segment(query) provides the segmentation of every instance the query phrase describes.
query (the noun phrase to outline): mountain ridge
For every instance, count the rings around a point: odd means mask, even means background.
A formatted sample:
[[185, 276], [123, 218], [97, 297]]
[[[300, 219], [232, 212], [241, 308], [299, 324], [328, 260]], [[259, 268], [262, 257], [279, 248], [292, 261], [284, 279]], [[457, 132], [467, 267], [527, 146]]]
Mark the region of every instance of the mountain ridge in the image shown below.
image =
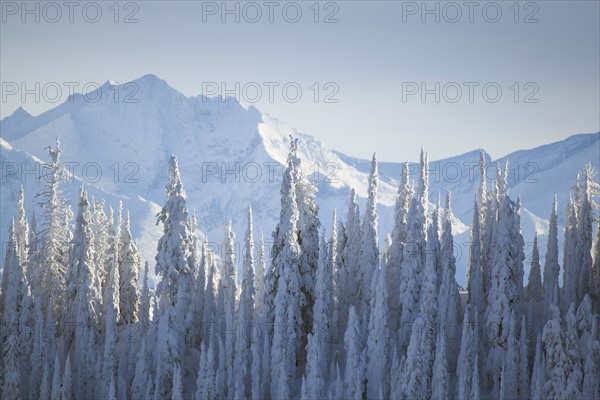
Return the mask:
[[[248, 203], [254, 206], [257, 233], [263, 232], [267, 240], [279, 214], [279, 192], [283, 165], [287, 156], [289, 135], [299, 137], [299, 149], [304, 172], [316, 183], [319, 214], [324, 228], [330, 231], [332, 210], [337, 207], [339, 218], [345, 218], [350, 187], [356, 188], [363, 208], [370, 161], [350, 156], [327, 147], [320, 141], [251, 106], [246, 108], [232, 98], [185, 96], [151, 73], [133, 81], [138, 89], [138, 103], [115, 102], [113, 98], [103, 97], [95, 103], [88, 102], [80, 95], [38, 116], [31, 116], [23, 109], [19, 111], [22, 121], [12, 115], [0, 121], [0, 136], [16, 150], [22, 150], [42, 160], [46, 159], [44, 148], [53, 143], [56, 135], [62, 137], [64, 161], [75, 161], [81, 164], [74, 175], [82, 176], [82, 165], [98, 163], [103, 174], [99, 181], [89, 183], [118, 198], [134, 200], [139, 196], [153, 204], [162, 204], [167, 176], [167, 160], [172, 153], [178, 156], [189, 207], [197, 213], [200, 229], [213, 241], [221, 240], [223, 223], [231, 217], [239, 238], [245, 227], [245, 214]], [[527, 150], [519, 150], [497, 160], [518, 163], [520, 178], [508, 182], [512, 195], [522, 195], [524, 208], [531, 211], [531, 217], [524, 213], [523, 230], [526, 240], [540, 224], [537, 219], [546, 220], [550, 213], [552, 194], [540, 193], [539, 186], [551, 187], [559, 193], [559, 200], [567, 198], [577, 172], [590, 160], [598, 169], [600, 154], [600, 133], [579, 135]], [[430, 202], [449, 189], [453, 196], [453, 211], [457, 219], [454, 227], [458, 242], [468, 231], [473, 197], [479, 184], [478, 162], [480, 150], [473, 150], [463, 154], [430, 162]], [[379, 196], [379, 241], [391, 230], [394, 204], [402, 163], [381, 162]], [[522, 182], [525, 160], [538, 163], [537, 186]], [[121, 100], [130, 93], [126, 83], [116, 86], [111, 93], [118, 93]], [[461, 282], [467, 264], [463, 257], [457, 264], [457, 279]], [[152, 230], [138, 227], [134, 235], [140, 239]], [[3, 217], [0, 236], [4, 237], [7, 226]], [[145, 259], [152, 260], [151, 247], [148, 243], [148, 254], [144, 254]], [[486, 162], [494, 162], [485, 151]], [[107, 81], [104, 90], [113, 86]], [[413, 180], [417, 177], [415, 169], [411, 176]], [[592, 157], [596, 148], [598, 157]]]

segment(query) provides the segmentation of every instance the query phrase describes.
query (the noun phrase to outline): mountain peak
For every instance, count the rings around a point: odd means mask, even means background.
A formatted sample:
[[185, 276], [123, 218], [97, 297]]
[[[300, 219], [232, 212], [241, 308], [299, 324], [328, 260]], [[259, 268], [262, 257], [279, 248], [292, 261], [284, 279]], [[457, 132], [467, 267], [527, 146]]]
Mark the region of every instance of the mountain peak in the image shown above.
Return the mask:
[[6, 117], [0, 121], [0, 126], [3, 132], [6, 129], [10, 129], [21, 126], [24, 123], [34, 118], [31, 114], [29, 114], [21, 105], [10, 115]]

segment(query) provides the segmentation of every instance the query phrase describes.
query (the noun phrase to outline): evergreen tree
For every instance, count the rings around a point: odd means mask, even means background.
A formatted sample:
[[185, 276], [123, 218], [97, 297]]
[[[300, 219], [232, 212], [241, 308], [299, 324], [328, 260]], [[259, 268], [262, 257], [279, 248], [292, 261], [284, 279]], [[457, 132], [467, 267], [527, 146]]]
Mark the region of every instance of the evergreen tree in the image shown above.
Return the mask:
[[252, 210], [250, 206], [248, 208], [248, 222], [244, 245], [244, 253], [242, 283], [238, 318], [240, 337], [236, 339], [235, 359], [234, 363], [235, 377], [235, 398], [247, 398], [251, 397], [251, 370], [252, 364], [251, 345], [257, 339], [253, 336], [254, 318], [254, 299], [255, 295], [254, 280], [254, 247], [252, 215]]
[[171, 400], [183, 400], [183, 394], [182, 373], [181, 368], [179, 363], [176, 363], [174, 368], [173, 377], [174, 381], [173, 382], [173, 386]]
[[368, 195], [367, 202], [362, 224], [362, 242], [359, 255], [359, 260], [360, 270], [358, 278], [358, 290], [355, 295], [360, 302], [357, 309], [361, 318], [366, 322], [369, 318], [369, 306], [371, 299], [371, 283], [373, 280], [374, 271], [379, 267], [379, 254], [377, 224], [378, 226], [377, 205], [378, 173], [376, 157], [374, 154], [371, 163], [371, 170], [369, 178]]
[[549, 319], [550, 315], [550, 309], [552, 305], [559, 306], [559, 288], [558, 279], [560, 271], [560, 267], [558, 263], [558, 237], [557, 214], [557, 198], [555, 194], [549, 226], [547, 248], [545, 258], [543, 288], [544, 307], [545, 319]]
[[120, 297], [119, 302], [119, 307], [121, 319], [128, 323], [135, 323], [138, 319], [140, 295], [137, 283], [140, 274], [141, 258], [137, 247], [133, 241], [130, 229], [130, 218], [128, 210], [120, 230], [121, 235], [120, 240], [120, 255], [121, 259], [119, 265], [119, 285], [120, 283], [119, 293]]
[[104, 352], [102, 367], [102, 389], [103, 397], [109, 398], [111, 394], [110, 390], [117, 377], [117, 351], [116, 347], [117, 337], [117, 322], [119, 295], [119, 271], [113, 268], [110, 272], [109, 280], [107, 285], [108, 291], [105, 319], [105, 329]]
[[350, 307], [347, 328], [345, 333], [344, 342], [346, 357], [346, 363], [344, 373], [345, 398], [350, 399], [354, 399], [363, 398], [365, 391], [365, 355], [361, 341], [360, 323], [357, 315], [354, 306]]
[[149, 375], [147, 359], [146, 340], [142, 338], [140, 348], [138, 354], [138, 359], [135, 368], [134, 375], [130, 391], [132, 399], [143, 399], [146, 391], [146, 386]]
[[[406, 359], [404, 365], [403, 380], [402, 384], [407, 398], [430, 398], [432, 394], [431, 389], [436, 387], [432, 382], [435, 366], [436, 333], [437, 307], [438, 301], [444, 301], [437, 298], [437, 261], [439, 254], [437, 243], [437, 223], [431, 223], [429, 227], [428, 236], [432, 239], [427, 242], [426, 260], [422, 287], [419, 315], [415, 320], [410, 338]], [[434, 216], [434, 221], [438, 217]]]
[[[399, 187], [394, 210], [394, 224], [392, 232], [392, 241], [389, 249], [387, 262], [388, 270], [387, 277], [388, 275], [388, 306], [389, 310], [400, 310], [400, 283], [401, 269], [407, 237], [408, 213], [411, 199], [413, 194], [409, 179], [409, 165], [405, 162], [403, 165], [401, 182]], [[390, 332], [397, 332], [399, 327], [399, 313], [393, 311], [390, 315]]]
[[350, 306], [358, 306], [356, 295], [358, 288], [359, 265], [358, 258], [361, 242], [360, 212], [358, 204], [356, 201], [356, 194], [354, 189], [352, 189], [350, 195], [347, 218], [344, 228], [340, 230], [341, 240], [338, 240], [340, 251], [340, 257], [338, 257], [338, 269], [336, 275], [336, 287], [338, 299], [338, 314], [340, 330], [345, 332], [347, 326], [348, 316]]
[[474, 362], [478, 352], [478, 346], [471, 315], [478, 310], [469, 304], [468, 304], [465, 310], [463, 322], [460, 350], [457, 366], [458, 366], [457, 375], [458, 382], [457, 387], [457, 398], [462, 399], [467, 399], [471, 396], [473, 384], [473, 372], [477, 367]]
[[[545, 365], [544, 369], [547, 374], [545, 381], [543, 390], [544, 392], [542, 397], [548, 399], [564, 399], [565, 389], [567, 385], [567, 379], [565, 367], [566, 361], [566, 355], [564, 351], [561, 329], [560, 312], [555, 306], [551, 306], [550, 311], [550, 319], [544, 327], [542, 337], [543, 343], [545, 350]], [[541, 379], [540, 374], [535, 379]]]
[[486, 310], [486, 335], [490, 345], [490, 350], [487, 357], [486, 378], [488, 384], [493, 382], [493, 387], [499, 387], [497, 380], [500, 374], [508, 343], [510, 331], [510, 315], [515, 312], [515, 318], [521, 315], [522, 305], [522, 239], [518, 222], [519, 222], [517, 208], [508, 196], [504, 196], [498, 214], [498, 219], [494, 226], [494, 233], [493, 238], [495, 243], [491, 276], [491, 284], [488, 294], [488, 306]]
[[35, 210], [33, 210], [29, 225], [28, 250], [26, 261], [27, 265], [26, 274], [27, 279], [30, 285], [32, 295], [40, 292], [40, 272], [38, 268], [40, 255], [39, 252], [39, 240], [37, 228], [37, 222]]
[[538, 335], [535, 352], [533, 370], [532, 369], [531, 379], [530, 394], [532, 400], [542, 400], [544, 397], [545, 371], [544, 368], [544, 356], [542, 350], [542, 342], [541, 335]]
[[195, 395], [195, 399], [200, 400], [212, 400], [216, 398], [216, 395], [214, 385], [214, 356], [211, 348], [209, 348], [202, 342], [201, 347], [200, 365], [197, 380], [197, 387]]
[[[485, 320], [486, 299], [484, 291], [483, 276], [481, 265], [480, 216], [476, 201], [474, 202], [473, 217], [470, 234], [469, 255], [466, 280], [467, 286], [467, 304], [472, 306], [476, 314], [476, 319], [477, 323], [475, 327], [475, 332], [478, 338], [483, 338], [483, 328], [479, 322]], [[478, 341], [478, 349], [477, 354], [484, 355], [484, 347], [482, 341]]]
[[61, 389], [62, 381], [61, 383], [60, 364], [59, 356], [60, 355], [56, 354], [55, 358], [51, 392], [51, 400], [60, 400], [61, 393]]
[[564, 239], [563, 266], [563, 285], [560, 296], [561, 302], [561, 308], [565, 313], [569, 306], [577, 301], [577, 289], [576, 287], [579, 274], [579, 267], [577, 258], [577, 241], [579, 237], [577, 230], [577, 206], [571, 197], [567, 206]]
[[518, 381], [519, 349], [517, 343], [516, 331], [517, 327], [514, 311], [511, 314], [507, 344], [507, 349], [502, 370], [502, 376], [501, 387], [503, 388], [502, 392], [505, 399], [516, 399], [519, 385]]
[[0, 300], [2, 312], [0, 319], [2, 330], [1, 344], [2, 352], [2, 364], [0, 368], [2, 375], [2, 388], [0, 392], [4, 398], [22, 399], [21, 365], [23, 357], [21, 343], [21, 325], [20, 320], [24, 298], [29, 295], [27, 288], [27, 283], [24, 269], [20, 260], [15, 220], [13, 219], [10, 226], [8, 246], [6, 250], [3, 273], [3, 285], [5, 285]]
[[530, 379], [529, 356], [528, 344], [529, 340], [527, 336], [527, 328], [524, 314], [522, 317], [521, 324], [520, 339], [518, 344], [519, 352], [518, 381], [518, 398], [530, 398]]
[[316, 297], [313, 319], [313, 330], [309, 337], [307, 352], [307, 364], [304, 376], [302, 391], [302, 398], [312, 399], [315, 398], [323, 398], [326, 394], [324, 384], [327, 380], [328, 370], [327, 360], [329, 359], [329, 338], [330, 322], [333, 317], [333, 294], [332, 265], [330, 260], [324, 232], [322, 233], [319, 254], [319, 265], [316, 278], [317, 285], [315, 289]]
[[437, 340], [436, 351], [433, 369], [432, 384], [432, 399], [438, 400], [449, 399], [451, 391], [450, 386], [450, 377], [447, 364], [446, 341], [442, 334], [439, 334]]
[[[94, 263], [95, 252], [94, 245], [94, 238], [91, 225], [91, 215], [87, 193], [82, 187], [79, 194], [79, 201], [74, 238], [74, 243], [72, 260], [69, 264], [66, 282], [66, 298], [68, 310], [66, 314], [69, 322], [63, 325], [67, 347], [73, 342], [75, 331], [75, 323], [78, 317], [78, 313], [81, 309], [79, 302], [84, 301], [91, 301], [87, 306], [89, 311], [89, 320], [96, 330], [100, 330], [100, 321], [102, 302], [100, 294], [101, 288], [100, 278], [97, 273]], [[87, 293], [90, 299], [80, 296], [83, 285], [87, 286]]]
[[294, 166], [291, 170], [291, 178], [295, 183], [295, 193], [298, 212], [297, 231], [297, 241], [300, 248], [301, 261], [300, 270], [301, 275], [300, 288], [303, 295], [304, 301], [300, 303], [302, 322], [298, 345], [298, 365], [302, 371], [306, 361], [307, 334], [312, 330], [312, 313], [316, 296], [314, 292], [316, 272], [318, 268], [319, 248], [319, 234], [320, 222], [318, 216], [318, 207], [315, 200], [316, 188], [302, 173], [302, 163], [298, 153], [298, 138], [290, 138], [291, 145], [288, 158]]
[[541, 268], [539, 259], [540, 259], [538, 247], [537, 234], [534, 237], [534, 238], [531, 262], [531, 265], [528, 282], [527, 286], [525, 290], [525, 300], [537, 302], [542, 300], [543, 292], [541, 276]]
[[564, 369], [567, 380], [567, 386], [564, 393], [565, 398], [581, 398], [581, 394], [583, 379], [582, 361], [579, 351], [579, 338], [577, 330], [577, 321], [574, 303], [569, 308], [565, 318], [564, 341], [565, 358]]
[[155, 350], [154, 362], [155, 378], [154, 397], [159, 398], [166, 398], [172, 396], [174, 365], [182, 361], [183, 345], [189, 329], [185, 311], [190, 303], [190, 291], [193, 283], [193, 268], [190, 264], [192, 241], [186, 203], [186, 196], [182, 183], [176, 157], [171, 155], [169, 169], [169, 181], [166, 186], [167, 192], [167, 199], [164, 207], [158, 215], [158, 221], [163, 223], [163, 236], [159, 239], [156, 261], [156, 273], [161, 279], [156, 290], [159, 301], [157, 313], [155, 317], [159, 319], [158, 330], [158, 337], [167, 339], [158, 340]]
[[21, 184], [19, 191], [17, 206], [17, 217], [15, 224], [17, 247], [18, 254], [22, 264], [26, 264], [28, 255], [29, 239], [29, 229], [27, 220], [25, 212], [24, 199], [24, 189]]
[[[458, 336], [459, 328], [459, 319], [458, 315], [460, 308], [460, 297], [457, 284], [455, 278], [456, 271], [451, 221], [452, 215], [450, 201], [450, 192], [446, 193], [446, 201], [442, 226], [441, 262], [442, 268], [442, 281], [438, 300], [439, 318], [439, 327], [445, 338], [449, 339], [453, 336]], [[459, 343], [458, 340], [448, 340], [447, 347], [448, 361], [449, 369], [454, 371], [459, 350], [458, 347]], [[457, 334], [452, 334], [453, 329]]]
[[61, 185], [65, 179], [64, 171], [60, 161], [60, 140], [56, 138], [56, 147], [48, 147], [50, 161], [43, 164], [45, 187], [37, 196], [43, 198], [40, 204], [44, 211], [44, 219], [43, 228], [41, 233], [39, 265], [31, 265], [40, 271], [38, 292], [33, 295], [41, 299], [43, 310], [51, 304], [58, 321], [62, 321], [62, 315], [65, 303], [65, 278], [68, 260], [67, 245], [71, 239], [71, 234], [69, 226], [72, 217], [72, 213], [62, 194]]
[[577, 203], [577, 233], [578, 237], [576, 243], [576, 262], [578, 266], [578, 276], [573, 278], [576, 279], [576, 306], [580, 303], [586, 294], [590, 292], [592, 279], [592, 258], [591, 253], [593, 232], [592, 227], [593, 213], [592, 208], [594, 204], [591, 191], [594, 184], [593, 179], [593, 170], [591, 164], [587, 163], [581, 174], [581, 181], [577, 187], [576, 199]]
[[[236, 326], [235, 317], [236, 313], [237, 285], [237, 268], [235, 256], [235, 235], [232, 228], [232, 222], [230, 220], [226, 222], [224, 230], [224, 238], [222, 250], [222, 268], [223, 272], [220, 282], [220, 301], [225, 322], [225, 332], [236, 332]], [[231, 397], [234, 393], [235, 389], [235, 384], [234, 380], [235, 376], [234, 370], [235, 352], [235, 345], [237, 338], [234, 334], [225, 334], [224, 340], [225, 350], [225, 367], [227, 395]]]
[[274, 326], [270, 352], [270, 389], [272, 398], [286, 398], [293, 395], [293, 384], [296, 373], [296, 366], [297, 358], [301, 344], [303, 322], [300, 304], [306, 304], [305, 294], [301, 289], [302, 276], [301, 271], [302, 255], [300, 246], [298, 242], [298, 220], [299, 216], [296, 198], [296, 183], [294, 179], [295, 165], [290, 157], [285, 173], [281, 190], [282, 198], [282, 207], [280, 219], [273, 237], [275, 242], [272, 254], [273, 265], [270, 280], [269, 297], [272, 301]]
[[389, 318], [387, 286], [387, 268], [383, 265], [380, 269], [376, 269], [371, 288], [373, 295], [371, 299], [371, 311], [369, 319], [367, 343], [367, 368], [366, 372], [367, 384], [367, 398], [373, 398], [377, 397], [379, 389], [383, 391], [384, 398], [389, 397], [389, 390], [390, 384], [388, 371], [391, 365], [391, 356], [390, 333], [388, 323]]
[[425, 238], [422, 215], [419, 214], [419, 207], [417, 198], [412, 198], [410, 209], [408, 216], [408, 228], [407, 239], [401, 271], [400, 294], [400, 325], [398, 341], [402, 355], [408, 346], [409, 337], [407, 334], [410, 327], [417, 315], [418, 307], [420, 296], [421, 276], [421, 272], [424, 265], [425, 247]]
[[66, 359], [65, 370], [64, 370], [62, 386], [61, 391], [61, 400], [73, 400], [72, 385], [72, 376], [71, 359], [70, 354], [67, 354]]

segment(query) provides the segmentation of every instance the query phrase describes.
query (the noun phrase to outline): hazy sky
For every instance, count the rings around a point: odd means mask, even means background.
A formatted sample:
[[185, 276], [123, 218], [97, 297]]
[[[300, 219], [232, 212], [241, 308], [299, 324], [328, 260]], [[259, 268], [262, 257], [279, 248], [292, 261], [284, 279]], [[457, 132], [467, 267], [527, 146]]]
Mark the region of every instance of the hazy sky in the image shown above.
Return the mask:
[[[35, 1], [26, 3], [33, 14], [24, 13], [22, 2], [2, 1], [0, 80], [2, 84], [1, 118], [11, 114], [19, 105], [36, 115], [58, 104], [48, 102], [55, 96], [52, 81], [63, 87], [61, 101], [65, 101], [68, 88], [63, 82], [77, 82], [81, 86], [113, 80], [122, 83], [152, 72], [186, 95], [210, 94], [211, 82], [233, 89], [239, 82], [239, 99], [323, 141], [327, 146], [367, 159], [376, 150], [381, 161], [415, 160], [422, 145], [429, 150], [431, 158], [440, 158], [483, 147], [496, 158], [516, 149], [532, 147], [578, 134], [600, 130], [600, 1], [489, 2], [412, 2], [390, 1], [285, 2], [227, 3], [228, 8], [239, 13], [223, 14], [223, 2], [179, 1], [122, 2], [117, 9], [112, 1], [94, 3], [80, 2], [71, 10], [58, 1], [59, 8]], [[39, 102], [32, 93], [21, 99], [22, 86], [33, 89], [39, 81]], [[297, 88], [301, 88], [302, 96], [295, 102]], [[256, 87], [263, 91], [258, 102]]]

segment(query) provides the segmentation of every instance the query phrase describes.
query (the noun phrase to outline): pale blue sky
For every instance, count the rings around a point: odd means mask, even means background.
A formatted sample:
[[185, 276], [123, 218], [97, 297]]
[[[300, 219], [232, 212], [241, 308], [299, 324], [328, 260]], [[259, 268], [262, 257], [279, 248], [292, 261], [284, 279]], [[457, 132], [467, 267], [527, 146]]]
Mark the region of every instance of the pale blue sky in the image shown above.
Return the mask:
[[[203, 9], [222, 2], [160, 1], [137, 2], [136, 24], [114, 23], [113, 2], [100, 2], [103, 14], [95, 25], [84, 20], [81, 7], [74, 10], [74, 23], [69, 22], [66, 7], [57, 24], [44, 21], [54, 17], [54, 10], [40, 11], [41, 22], [35, 23], [33, 15], [21, 23], [20, 8], [14, 16], [12, 5], [22, 2], [2, 2], [0, 81], [44, 85], [50, 82], [126, 82], [151, 72], [188, 96], [203, 93], [203, 82], [226, 82], [228, 86], [253, 82], [297, 82], [304, 94], [298, 103], [287, 102], [276, 88], [274, 102], [269, 102], [266, 86], [256, 107], [312, 135], [334, 149], [367, 159], [375, 150], [382, 161], [414, 160], [423, 145], [435, 159], [483, 147], [496, 158], [516, 149], [532, 147], [579, 133], [594, 132], [600, 130], [600, 1], [547, 1], [518, 3], [519, 23], [515, 23], [514, 1], [498, 1], [502, 14], [497, 24], [485, 21], [495, 17], [495, 7], [481, 1], [469, 23], [468, 7], [461, 6], [462, 16], [455, 24], [444, 20], [453, 18], [456, 12], [443, 3], [428, 2], [428, 7], [440, 6], [440, 24], [430, 14], [422, 24], [420, 10], [414, 16], [402, 12], [423, 4], [397, 1], [340, 1], [331, 6], [320, 5], [319, 21], [333, 11], [339, 23], [314, 23], [314, 1], [299, 2], [303, 15], [295, 25], [284, 20], [281, 8], [290, 2], [280, 2], [274, 13], [274, 23], [268, 22], [268, 8], [259, 0], [263, 17], [256, 23], [228, 20], [222, 24], [220, 14], [203, 16]], [[402, 88], [412, 81], [433, 88], [435, 83], [458, 82], [464, 95], [456, 104], [428, 95], [424, 104], [417, 94], [402, 102]], [[31, 95], [24, 104], [18, 95], [2, 98], [0, 117], [5, 117], [21, 106], [36, 115], [56, 105], [43, 101], [36, 103]], [[495, 81], [503, 92], [497, 104], [484, 100], [481, 87]], [[336, 104], [323, 102], [326, 82], [334, 82], [339, 89]], [[472, 103], [468, 101], [468, 88], [462, 82], [477, 82]], [[318, 81], [321, 99], [315, 104], [310, 86]], [[523, 103], [523, 97], [537, 88], [536, 103]], [[514, 82], [519, 82], [520, 102], [514, 103]], [[121, 6], [119, 21], [135, 8]], [[537, 23], [523, 23], [525, 17], [533, 12]], [[454, 97], [455, 89], [448, 86], [448, 97]], [[294, 8], [288, 5], [288, 16], [294, 17]], [[254, 17], [254, 10], [246, 9], [248, 18]], [[88, 10], [88, 16], [94, 17], [93, 8]]]

